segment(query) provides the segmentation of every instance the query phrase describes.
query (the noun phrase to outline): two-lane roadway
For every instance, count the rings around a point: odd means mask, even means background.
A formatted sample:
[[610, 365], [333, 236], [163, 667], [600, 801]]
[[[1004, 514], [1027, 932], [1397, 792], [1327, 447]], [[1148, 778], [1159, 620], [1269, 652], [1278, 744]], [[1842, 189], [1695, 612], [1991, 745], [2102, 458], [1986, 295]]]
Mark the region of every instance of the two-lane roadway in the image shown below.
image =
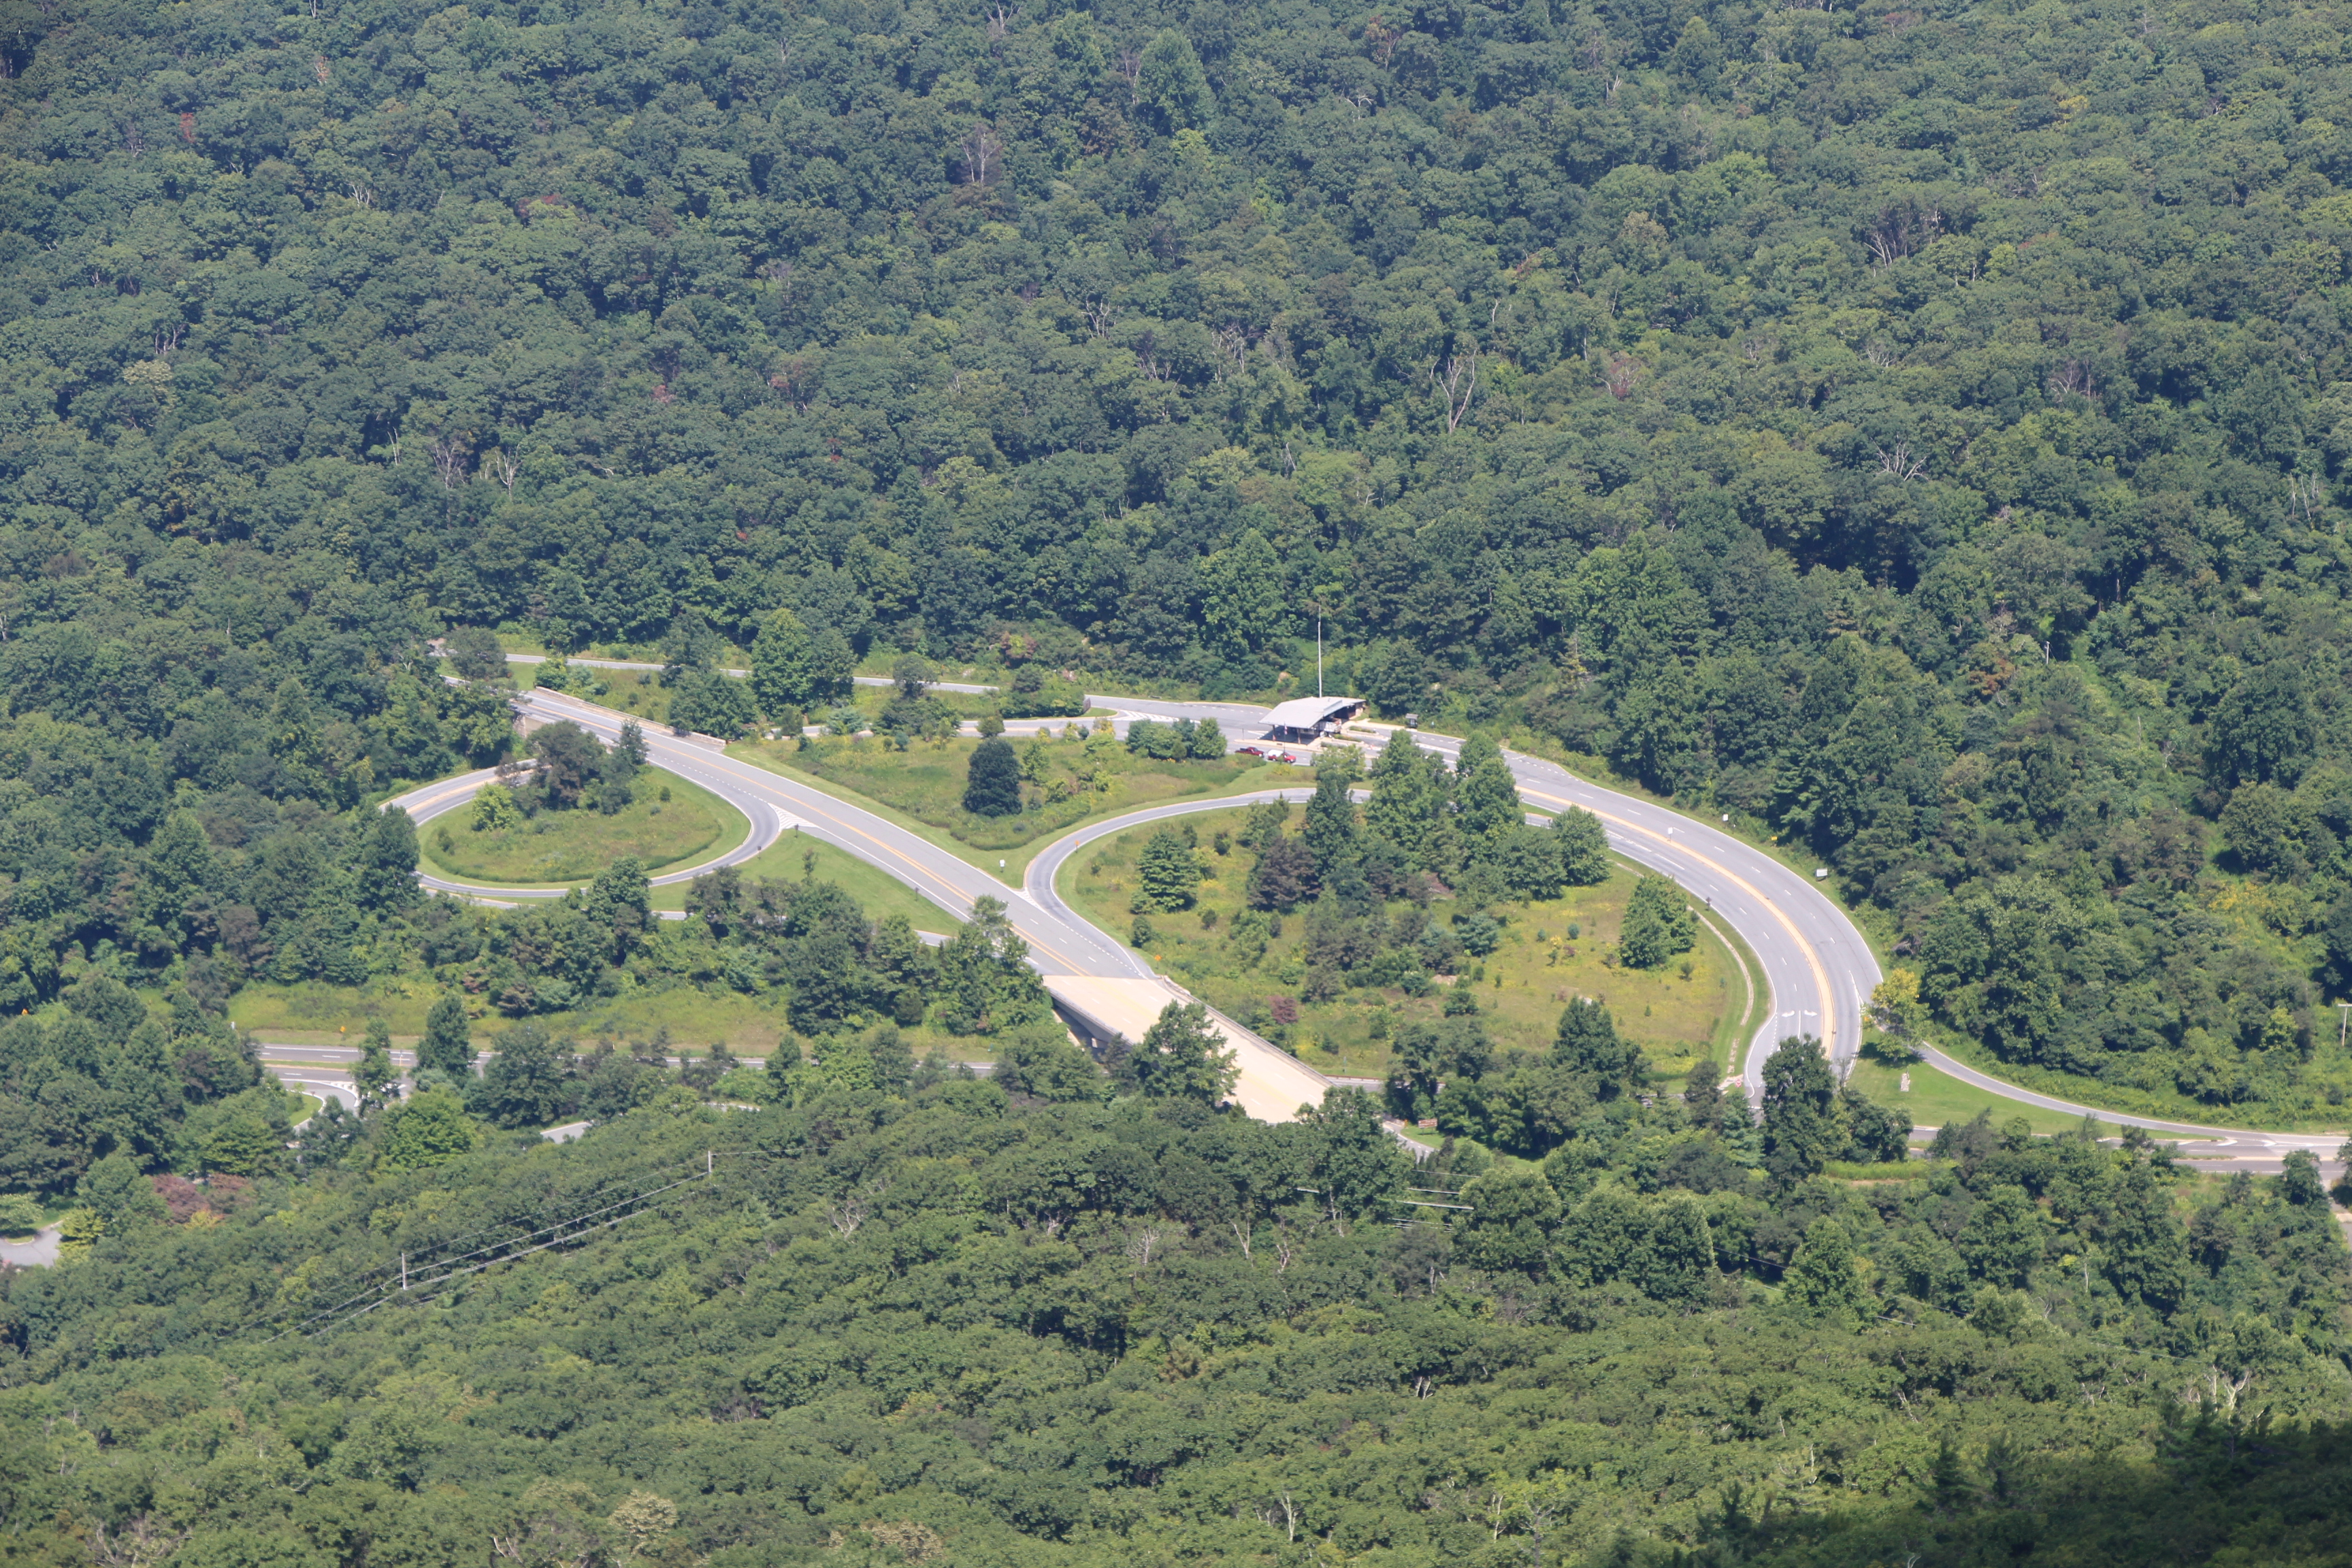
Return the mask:
[[[1760, 964], [1772, 1004], [1738, 1068], [1751, 1089], [1759, 1084], [1762, 1060], [1786, 1036], [1814, 1034], [1841, 1072], [1850, 1066], [1862, 1041], [1864, 1006], [1881, 973], [1864, 937], [1811, 879], [1712, 823], [1583, 780], [1556, 763], [1507, 751], [1503, 753], [1528, 806], [1545, 815], [1575, 805], [1599, 816], [1617, 853], [1672, 878], [1739, 934]], [[751, 837], [718, 858], [656, 879], [667, 884], [751, 858], [787, 831], [798, 830], [875, 865], [960, 920], [980, 897], [998, 898], [1045, 976], [1167, 984], [1116, 936], [1094, 927], [1058, 896], [1055, 878], [1078, 847], [1144, 819], [1234, 804], [1231, 800], [1179, 803], [1086, 828], [1039, 854], [1018, 889], [909, 830], [801, 783], [650, 726], [645, 731], [651, 760], [729, 800], [753, 824]], [[1930, 1051], [1930, 1064], [1990, 1092], [2024, 1103], [2173, 1136], [2209, 1140], [2211, 1153], [2272, 1164], [2295, 1148], [2332, 1155], [2342, 1134], [2286, 1134], [2199, 1126], [2092, 1109], [2026, 1090]], [[1122, 731], [1135, 718], [1216, 720], [1233, 747], [1261, 738], [1266, 710], [1248, 704], [1190, 702], [1102, 694], [1088, 697]], [[572, 719], [610, 742], [630, 716], [552, 691], [533, 689], [520, 694], [517, 706], [532, 720]], [[396, 800], [422, 820], [462, 804], [490, 776], [485, 773], [428, 785]], [[1367, 725], [1366, 752], [1402, 741], [1455, 760], [1462, 742], [1454, 737]], [[482, 889], [426, 879], [451, 892], [496, 900], [560, 896], [560, 889]], [[940, 683], [940, 689], [983, 692], [993, 688]], [[655, 668], [608, 661], [573, 660], [625, 668]]]
[[[1814, 1034], [1842, 1068], [1860, 1043], [1860, 1008], [1878, 973], [1865, 942], [1818, 889], [1755, 847], [1659, 805], [1593, 785], [1550, 762], [1506, 752], [1526, 804], [1547, 814], [1577, 805], [1602, 817], [1615, 849], [1674, 878], [1741, 934], [1759, 960], [1774, 1001], [1773, 1015], [1750, 1043], [1741, 1071], [1753, 1083], [1764, 1056], [1787, 1034]], [[981, 896], [999, 899], [1046, 976], [1150, 981], [1149, 963], [1069, 908], [1055, 889], [1055, 875], [1077, 846], [1139, 820], [1221, 803], [1185, 803], [1086, 829], [1039, 856], [1018, 890], [905, 827], [796, 781], [653, 726], [645, 731], [650, 762], [711, 791], [743, 812], [754, 830], [744, 842], [709, 860], [655, 879], [671, 884], [750, 858], [794, 828], [875, 865], [961, 920]], [[1138, 718], [1216, 720], [1233, 746], [1258, 738], [1266, 710], [1244, 705], [1094, 696], [1089, 702], [1114, 710], [1120, 730]], [[630, 716], [560, 692], [531, 688], [519, 694], [517, 707], [529, 721], [572, 720], [610, 742]], [[394, 800], [421, 822], [463, 805], [493, 774], [484, 771], [425, 786]], [[562, 896], [562, 889], [483, 889], [425, 874], [426, 886], [500, 902]], [[1454, 737], [1382, 730], [1372, 732], [1456, 758], [1461, 742]]]

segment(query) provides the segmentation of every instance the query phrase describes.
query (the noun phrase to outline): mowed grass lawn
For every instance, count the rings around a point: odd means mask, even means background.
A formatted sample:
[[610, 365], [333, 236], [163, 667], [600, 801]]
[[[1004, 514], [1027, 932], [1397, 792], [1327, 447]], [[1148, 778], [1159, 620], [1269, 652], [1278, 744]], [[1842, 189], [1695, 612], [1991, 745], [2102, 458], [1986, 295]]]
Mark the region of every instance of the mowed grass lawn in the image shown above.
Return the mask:
[[[1571, 890], [1559, 900], [1492, 906], [1506, 922], [1501, 943], [1488, 958], [1465, 962], [1485, 973], [1476, 988], [1486, 1029], [1502, 1048], [1540, 1053], [1550, 1048], [1565, 1003], [1580, 995], [1605, 1002], [1621, 1032], [1640, 1043], [1656, 1072], [1678, 1079], [1702, 1055], [1721, 1062], [1720, 1024], [1744, 1009], [1748, 994], [1729, 952], [1703, 929], [1697, 947], [1655, 972], [1608, 967], [1601, 955], [1614, 942], [1635, 877], [1622, 870], [1604, 885]], [[1281, 996], [1297, 1000], [1304, 979], [1305, 909], [1283, 917], [1283, 928], [1256, 965], [1243, 969], [1227, 935], [1242, 909], [1254, 854], [1235, 844], [1222, 857], [1213, 848], [1216, 833], [1239, 834], [1247, 811], [1238, 808], [1188, 816], [1200, 842], [1199, 858], [1215, 875], [1200, 884], [1194, 910], [1150, 917], [1156, 937], [1147, 952], [1155, 965], [1219, 1008], [1238, 1017]], [[1403, 1021], [1442, 1016], [1443, 993], [1414, 999], [1392, 988], [1352, 990], [1328, 1003], [1298, 1002], [1299, 1022], [1290, 1032], [1290, 1048], [1320, 1070], [1342, 1076], [1384, 1077], [1391, 1061], [1390, 1040]], [[1150, 824], [1090, 846], [1064, 872], [1062, 891], [1087, 918], [1112, 932], [1128, 933], [1138, 858], [1145, 843], [1163, 824]], [[1429, 909], [1434, 922], [1447, 925], [1461, 905], [1441, 899]], [[1375, 1019], [1385, 1022], [1387, 1038], [1376, 1034]]]
[[640, 775], [632, 805], [611, 816], [588, 807], [541, 813], [513, 828], [486, 832], [470, 826], [471, 807], [462, 807], [428, 823], [420, 837], [423, 858], [433, 869], [448, 878], [493, 886], [576, 883], [590, 880], [621, 858], [635, 856], [649, 874], [722, 852], [746, 837], [751, 826], [740, 813], [706, 790], [664, 770], [647, 769]]
[[[2037, 1108], [1972, 1087], [1921, 1061], [1897, 1067], [1864, 1057], [1855, 1062], [1847, 1082], [1874, 1101], [1908, 1115], [1914, 1126], [1929, 1128], [1972, 1121], [1979, 1112], [1989, 1110], [1995, 1126], [2022, 1117], [2037, 1134], [2052, 1134], [2079, 1129], [2082, 1118]], [[2114, 1135], [2119, 1129], [2103, 1123], [2101, 1136]]]
[[1030, 854], [1084, 823], [1172, 799], [1276, 787], [1311, 787], [1312, 778], [1302, 770], [1237, 755], [1202, 760], [1155, 760], [1136, 755], [1112, 738], [1090, 736], [1038, 742], [1018, 737], [1010, 742], [1025, 757], [1035, 745], [1040, 781], [1023, 784], [1024, 812], [1016, 816], [984, 817], [963, 810], [962, 798], [978, 738], [919, 741], [902, 752], [881, 739], [825, 740], [804, 750], [792, 740], [730, 749], [776, 771], [803, 775], [891, 808], [940, 832], [993, 871], [996, 853], [1007, 851], [1013, 880]]
[[[877, 922], [894, 915], [904, 915], [917, 931], [953, 936], [961, 928], [961, 921], [868, 862], [800, 833], [787, 833], [774, 844], [738, 868], [744, 882], [812, 880], [834, 883], [858, 901], [869, 921]], [[653, 889], [650, 902], [656, 910], [683, 910], [691, 883], [680, 882]]]

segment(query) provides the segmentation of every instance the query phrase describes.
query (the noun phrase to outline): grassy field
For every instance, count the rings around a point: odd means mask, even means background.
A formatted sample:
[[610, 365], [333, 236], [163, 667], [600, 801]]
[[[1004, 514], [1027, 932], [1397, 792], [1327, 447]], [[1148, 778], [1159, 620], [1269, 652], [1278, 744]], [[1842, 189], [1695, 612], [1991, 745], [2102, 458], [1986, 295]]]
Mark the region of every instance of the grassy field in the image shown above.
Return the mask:
[[609, 817], [592, 808], [542, 812], [516, 827], [490, 832], [473, 828], [467, 809], [455, 811], [428, 825], [419, 840], [423, 858], [432, 869], [450, 878], [493, 886], [585, 883], [622, 857], [635, 856], [650, 874], [721, 852], [748, 835], [750, 825], [739, 811], [706, 790], [664, 770], [648, 769], [640, 776], [632, 805]]
[[[396, 1047], [413, 1049], [442, 990], [428, 975], [348, 987], [314, 983], [247, 984], [230, 1000], [230, 1020], [272, 1042], [297, 1045], [358, 1045], [371, 1019], [383, 1018]], [[571, 1013], [549, 1015], [541, 1021], [556, 1033], [646, 1039], [666, 1025], [680, 1054], [698, 1055], [713, 1040], [741, 1055], [764, 1056], [786, 1030], [781, 1010], [733, 994], [713, 994], [681, 989], [619, 997]], [[805, 874], [838, 885], [857, 900], [872, 921], [903, 913], [918, 930], [953, 937], [961, 923], [899, 882], [839, 849], [790, 834], [740, 868], [748, 879], [797, 879]], [[992, 1060], [987, 1041], [939, 1035], [920, 1027], [901, 1031], [919, 1058], [936, 1046], [958, 1061]], [[512, 1021], [494, 1014], [473, 1020], [472, 1035], [477, 1047], [488, 1047]], [[687, 883], [653, 889], [656, 910], [682, 910]]]
[[[879, 921], [895, 914], [904, 915], [917, 930], [953, 936], [961, 923], [935, 904], [872, 865], [833, 847], [793, 832], [739, 868], [746, 881], [812, 879], [835, 883], [857, 900], [870, 920]], [[677, 883], [653, 889], [651, 901], [655, 910], [683, 910], [689, 883]]]
[[[1498, 906], [1507, 921], [1501, 945], [1474, 971], [1486, 1029], [1505, 1049], [1549, 1050], [1565, 1002], [1578, 995], [1595, 997], [1609, 1005], [1621, 1031], [1640, 1043], [1658, 1073], [1678, 1078], [1703, 1054], [1721, 1063], [1727, 1016], [1735, 1023], [1748, 1009], [1746, 994], [1728, 950], [1707, 935], [1684, 958], [1656, 973], [1606, 967], [1601, 954], [1613, 941], [1635, 878], [1622, 870], [1609, 882], [1548, 902]], [[1296, 997], [1303, 976], [1304, 913], [1289, 916], [1259, 964], [1241, 970], [1225, 936], [1241, 908], [1253, 856], [1237, 847], [1222, 858], [1212, 847], [1216, 832], [1238, 832], [1245, 813], [1237, 809], [1189, 816], [1214, 877], [1202, 883], [1195, 910], [1151, 918], [1158, 937], [1150, 951], [1153, 962], [1213, 1005], [1236, 1016], [1277, 996]], [[1443, 1014], [1440, 994], [1413, 999], [1392, 988], [1352, 991], [1329, 1003], [1301, 1003], [1291, 1041], [1301, 1056], [1320, 1069], [1342, 1076], [1384, 1076], [1391, 1063], [1390, 1047], [1373, 1028]], [[1088, 918], [1110, 931], [1128, 931], [1137, 858], [1158, 825], [1143, 826], [1088, 847], [1064, 873], [1063, 893]], [[1443, 923], [1456, 907], [1440, 900], [1431, 913]], [[1218, 917], [1213, 930], [1202, 922], [1211, 911]]]
[[[1040, 752], [1045, 783], [1024, 784], [1024, 812], [1017, 816], [987, 819], [962, 810], [961, 801], [976, 738], [918, 742], [903, 752], [878, 740], [828, 741], [803, 750], [791, 741], [733, 747], [729, 753], [801, 779], [861, 805], [877, 805], [928, 839], [1017, 887], [1030, 858], [1078, 826], [1164, 801], [1312, 784], [1306, 771], [1238, 756], [1200, 761], [1156, 761], [1137, 756], [1114, 741], [1092, 737], [1045, 742]], [[1026, 753], [1031, 742], [1018, 741], [1015, 748]]]
[[[596, 669], [585, 667], [574, 667], [575, 674], [589, 674], [608, 689], [605, 694], [588, 699], [631, 714], [649, 722], [667, 726], [671, 690], [658, 684], [657, 672]], [[527, 681], [530, 676], [524, 672], [520, 678]]]
[[[1915, 1126], [1932, 1127], [1973, 1120], [1979, 1111], [1989, 1110], [1996, 1125], [2021, 1116], [2037, 1133], [2050, 1134], [2079, 1128], [2081, 1118], [2032, 1107], [1969, 1086], [1925, 1063], [1914, 1063], [1906, 1068], [1891, 1067], [1866, 1058], [1857, 1060], [1847, 1081], [1873, 1100], [1907, 1114]], [[2113, 1135], [2118, 1129], [2103, 1125], [2102, 1136]], [[1907, 1093], [1901, 1087], [1906, 1074], [1911, 1086]]]

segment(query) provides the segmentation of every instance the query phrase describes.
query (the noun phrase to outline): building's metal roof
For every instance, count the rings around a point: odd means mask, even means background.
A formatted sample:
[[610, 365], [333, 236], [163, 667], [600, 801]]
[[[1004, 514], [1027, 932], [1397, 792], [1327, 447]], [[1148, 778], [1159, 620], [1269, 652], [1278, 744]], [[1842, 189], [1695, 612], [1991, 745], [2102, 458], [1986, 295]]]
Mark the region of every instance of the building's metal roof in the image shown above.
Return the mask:
[[1361, 705], [1362, 700], [1351, 697], [1328, 697], [1324, 698], [1295, 698], [1275, 707], [1267, 715], [1266, 723], [1272, 728], [1297, 730], [1313, 729], [1339, 716], [1351, 712]]

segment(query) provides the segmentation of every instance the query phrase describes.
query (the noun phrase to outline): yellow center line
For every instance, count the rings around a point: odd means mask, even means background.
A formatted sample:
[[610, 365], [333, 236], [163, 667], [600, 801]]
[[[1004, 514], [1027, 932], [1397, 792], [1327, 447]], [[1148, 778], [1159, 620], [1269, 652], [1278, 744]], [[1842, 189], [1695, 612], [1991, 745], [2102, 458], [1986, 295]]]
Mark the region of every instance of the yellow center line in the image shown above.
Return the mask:
[[1522, 785], [1523, 795], [1564, 808], [1573, 806], [1589, 811], [1604, 821], [1686, 856], [1710, 869], [1762, 903], [1802, 952], [1816, 985], [1821, 1007], [1822, 1049], [1825, 1056], [1832, 1054], [1835, 1026], [1829, 976], [1813, 946], [1806, 940], [1777, 903], [1747, 880], [1684, 843], [1618, 816]]

